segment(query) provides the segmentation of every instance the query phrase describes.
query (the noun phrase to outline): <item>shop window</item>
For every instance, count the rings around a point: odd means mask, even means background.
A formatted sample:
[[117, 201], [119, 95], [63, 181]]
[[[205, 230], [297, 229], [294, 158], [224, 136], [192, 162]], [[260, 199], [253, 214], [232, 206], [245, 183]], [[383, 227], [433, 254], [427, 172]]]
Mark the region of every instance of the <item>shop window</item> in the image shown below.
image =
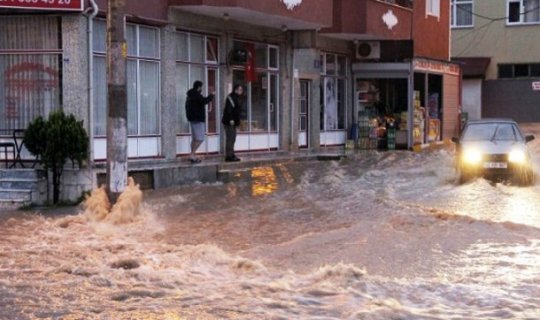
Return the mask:
[[536, 23], [540, 23], [540, 0], [508, 0], [507, 4], [508, 8], [508, 24], [517, 24]]
[[255, 66], [258, 68], [268, 68], [268, 46], [265, 44], [258, 44], [258, 43], [254, 45], [255, 50], [253, 52], [253, 50], [250, 52], [254, 53]]
[[[239, 131], [245, 133], [269, 133], [278, 131], [279, 89], [279, 60], [278, 47], [262, 43], [255, 43], [240, 41], [235, 41], [234, 46], [235, 49], [243, 49], [249, 52], [248, 59], [244, 65], [235, 65], [233, 72], [233, 83], [244, 85], [245, 91], [242, 103], [241, 122], [239, 127]], [[250, 68], [255, 68], [254, 78], [248, 81], [249, 72], [246, 70]]]
[[345, 56], [327, 53], [323, 55], [324, 69], [321, 85], [321, 118], [320, 127], [321, 131], [344, 130], [346, 126], [346, 100], [347, 60]]
[[473, 0], [451, 0], [451, 27], [473, 27]]
[[337, 69], [336, 60], [336, 55], [332, 54], [327, 54], [326, 56], [325, 63], [325, 67], [326, 75], [336, 75], [336, 67]]
[[185, 33], [178, 33], [177, 32], [175, 41], [176, 47], [176, 60], [179, 61], [188, 62], [189, 60], [189, 35]]
[[207, 52], [206, 61], [209, 62], [213, 62], [217, 63], [218, 59], [218, 54], [217, 56], [218, 50], [218, 42], [217, 38], [212, 38], [208, 37], [206, 42], [207, 44]]
[[158, 33], [155, 28], [150, 28], [139, 26], [139, 35], [140, 43], [139, 47], [140, 51], [139, 57], [155, 58], [159, 58], [159, 46]]
[[[126, 74], [128, 115], [127, 114], [128, 135], [132, 136], [151, 135], [160, 135], [160, 87], [159, 72], [160, 66], [159, 55], [159, 29], [132, 24], [127, 24], [126, 29], [126, 37], [128, 49], [128, 53]], [[106, 135], [107, 109], [107, 87], [106, 64], [104, 49], [104, 42], [106, 29], [104, 20], [95, 20], [94, 51], [94, 131], [95, 136], [102, 137]]]
[[208, 105], [207, 112], [207, 133], [217, 133], [216, 118], [219, 113], [216, 109], [219, 105], [219, 96], [216, 89], [218, 88], [217, 82], [218, 80], [217, 70], [219, 53], [219, 43], [216, 37], [198, 34], [183, 32], [177, 32], [175, 36], [177, 65], [176, 68], [176, 83], [177, 111], [177, 134], [189, 134], [190, 128], [186, 115], [185, 104], [187, 91], [191, 88], [194, 82], [198, 80], [204, 82], [203, 91], [204, 96], [216, 91], [216, 99]]
[[269, 46], [269, 68], [272, 69], [278, 69], [279, 65], [278, 58], [278, 48], [276, 47], [271, 46], [270, 48]]
[[60, 20], [56, 17], [34, 16], [30, 17], [22, 16], [14, 17], [4, 16], [2, 19], [0, 37], [0, 85], [0, 130], [4, 130], [0, 134], [10, 134], [11, 129], [24, 129], [35, 118], [39, 116], [46, 116], [52, 111], [61, 108], [61, 43], [59, 38], [60, 26]]

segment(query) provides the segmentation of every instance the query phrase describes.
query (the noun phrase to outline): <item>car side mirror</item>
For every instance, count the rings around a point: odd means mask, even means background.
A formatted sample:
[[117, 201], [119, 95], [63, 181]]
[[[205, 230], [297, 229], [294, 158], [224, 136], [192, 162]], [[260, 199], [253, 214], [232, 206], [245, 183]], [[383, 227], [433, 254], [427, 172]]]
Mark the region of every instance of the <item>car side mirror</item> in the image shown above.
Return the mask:
[[534, 140], [535, 138], [535, 136], [533, 135], [529, 135], [525, 136], [525, 142], [527, 143]]
[[453, 143], [458, 144], [459, 144], [460, 141], [458, 137], [452, 137], [451, 140]]

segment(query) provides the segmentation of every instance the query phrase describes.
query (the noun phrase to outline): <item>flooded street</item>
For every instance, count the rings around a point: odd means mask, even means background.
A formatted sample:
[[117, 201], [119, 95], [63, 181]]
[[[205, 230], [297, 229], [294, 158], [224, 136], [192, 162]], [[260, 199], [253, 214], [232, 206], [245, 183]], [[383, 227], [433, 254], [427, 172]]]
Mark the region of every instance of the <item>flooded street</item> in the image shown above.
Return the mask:
[[[231, 183], [203, 184], [146, 192], [141, 214], [129, 223], [90, 222], [59, 214], [9, 213], [0, 216], [0, 319], [540, 319], [540, 183], [530, 187], [518, 187], [480, 179], [464, 185], [456, 185], [452, 149], [421, 152], [381, 152], [357, 153], [339, 161], [288, 162], [231, 173]], [[532, 148], [536, 157], [540, 156], [540, 142], [534, 141]]]

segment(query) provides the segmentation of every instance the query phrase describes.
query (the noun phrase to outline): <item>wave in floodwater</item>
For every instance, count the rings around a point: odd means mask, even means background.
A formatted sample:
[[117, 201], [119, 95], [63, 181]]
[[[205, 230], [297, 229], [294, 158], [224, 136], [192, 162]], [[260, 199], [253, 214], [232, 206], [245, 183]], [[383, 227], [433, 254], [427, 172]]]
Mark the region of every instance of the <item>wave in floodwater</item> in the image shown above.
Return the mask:
[[[371, 275], [356, 265], [339, 263], [320, 267], [306, 274], [269, 268], [260, 262], [228, 253], [213, 245], [170, 245], [161, 239], [163, 227], [144, 207], [143, 219], [124, 225], [88, 222], [61, 228], [54, 219], [36, 218], [25, 221], [9, 221], [2, 227], [10, 229], [10, 234], [2, 241], [0, 293], [0, 319], [62, 318], [69, 319], [180, 319], [198, 316], [213, 319], [491, 319], [499, 318], [532, 319], [539, 317], [540, 300], [538, 282], [540, 269], [538, 264], [539, 242], [512, 246], [479, 244], [462, 253], [463, 258], [453, 260], [445, 267], [454, 270], [432, 278], [393, 278]], [[520, 274], [515, 273], [515, 266], [519, 266]], [[35, 230], [28, 236], [28, 230]]]
[[[442, 150], [423, 155], [405, 152], [361, 154], [340, 162], [316, 163], [297, 163], [270, 167], [247, 173], [252, 182], [189, 186], [142, 202], [142, 195], [133, 182], [122, 205], [111, 208], [103, 190], [96, 189], [80, 215], [57, 218], [29, 215], [0, 221], [0, 319], [403, 319], [538, 319], [540, 315], [540, 243], [536, 236], [540, 199], [538, 187], [519, 188], [480, 180], [460, 186], [453, 183], [452, 151]], [[403, 270], [392, 277], [391, 270]]]

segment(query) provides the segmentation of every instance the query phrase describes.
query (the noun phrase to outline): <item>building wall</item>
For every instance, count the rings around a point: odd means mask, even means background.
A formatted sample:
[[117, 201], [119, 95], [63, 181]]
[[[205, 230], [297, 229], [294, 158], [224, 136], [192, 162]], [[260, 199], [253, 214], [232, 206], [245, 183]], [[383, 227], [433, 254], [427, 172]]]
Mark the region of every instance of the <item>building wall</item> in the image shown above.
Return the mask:
[[[133, 17], [139, 17], [145, 19], [150, 19], [163, 21], [167, 21], [168, 9], [168, 0], [154, 0], [150, 1], [132, 0], [126, 0], [126, 10], [127, 14]], [[95, 0], [99, 8], [100, 12], [107, 12], [108, 1], [106, 0]]]
[[468, 113], [468, 118], [471, 120], [477, 120], [481, 119], [482, 115], [481, 109], [482, 103], [482, 79], [469, 79], [467, 80], [463, 80], [462, 85], [462, 111]]
[[450, 47], [449, 43], [450, 35], [450, 0], [440, 0], [440, 13], [439, 17], [428, 15], [426, 9], [426, 0], [414, 0], [413, 32], [414, 46], [414, 54], [418, 57], [424, 57], [441, 60], [449, 60], [450, 56]]
[[540, 109], [539, 105], [540, 99], [540, 91], [532, 91], [531, 80], [489, 80], [483, 82], [482, 91], [482, 116], [487, 117], [510, 118], [518, 122], [540, 122]]
[[[506, 20], [492, 21], [477, 17], [473, 17], [474, 24], [474, 28], [452, 28], [452, 57], [490, 57], [491, 61], [486, 74], [486, 79], [489, 80], [497, 79], [497, 65], [501, 63], [531, 63], [540, 61], [540, 25], [536, 24], [530, 25], [518, 25], [506, 26]], [[474, 11], [484, 16], [491, 17], [504, 17], [507, 15], [506, 4], [508, 2], [502, 0], [494, 1], [482, 1], [476, 0], [474, 3]]]
[[460, 87], [459, 76], [454, 75], [444, 74], [443, 77], [443, 122], [442, 139], [450, 139], [455, 136], [459, 135], [459, 128], [460, 124], [459, 119], [459, 99]]

